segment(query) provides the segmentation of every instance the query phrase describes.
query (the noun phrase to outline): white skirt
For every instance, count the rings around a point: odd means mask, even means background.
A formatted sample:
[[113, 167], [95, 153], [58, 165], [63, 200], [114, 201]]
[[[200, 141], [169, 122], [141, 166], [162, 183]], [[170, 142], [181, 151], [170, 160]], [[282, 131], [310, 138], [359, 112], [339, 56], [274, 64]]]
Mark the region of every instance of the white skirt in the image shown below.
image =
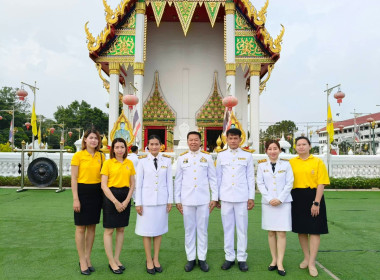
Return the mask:
[[135, 233], [138, 235], [148, 237], [153, 237], [162, 235], [168, 232], [168, 214], [166, 210], [167, 205], [149, 206], [143, 206], [143, 212], [141, 217], [138, 213], [137, 215]]
[[276, 206], [272, 206], [269, 204], [262, 204], [262, 229], [272, 231], [291, 231], [292, 229], [291, 206], [291, 202], [286, 202]]

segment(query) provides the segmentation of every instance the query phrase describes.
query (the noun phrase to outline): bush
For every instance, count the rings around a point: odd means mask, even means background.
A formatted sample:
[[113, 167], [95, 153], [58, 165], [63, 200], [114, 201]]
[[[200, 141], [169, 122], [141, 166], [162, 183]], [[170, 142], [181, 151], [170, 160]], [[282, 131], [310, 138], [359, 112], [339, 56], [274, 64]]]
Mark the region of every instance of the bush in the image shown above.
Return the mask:
[[330, 185], [325, 187], [327, 188], [325, 189], [363, 189], [380, 188], [380, 178], [372, 178], [356, 177], [352, 177], [350, 178], [330, 178]]
[[[15, 177], [6, 177], [0, 176], [0, 186], [20, 186], [21, 184], [21, 176]], [[71, 176], [63, 176], [62, 179], [62, 186], [65, 187], [71, 187]], [[25, 176], [24, 183], [25, 186], [34, 186], [29, 180], [27, 176]], [[57, 178], [49, 187], [58, 187], [59, 185], [59, 175]]]

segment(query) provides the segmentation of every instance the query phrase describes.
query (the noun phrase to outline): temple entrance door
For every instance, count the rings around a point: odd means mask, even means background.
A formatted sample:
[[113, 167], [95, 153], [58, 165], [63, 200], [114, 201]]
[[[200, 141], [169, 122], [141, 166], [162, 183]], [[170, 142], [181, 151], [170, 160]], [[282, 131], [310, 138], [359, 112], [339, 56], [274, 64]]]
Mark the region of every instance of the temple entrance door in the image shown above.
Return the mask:
[[154, 135], [156, 135], [160, 137], [162, 142], [165, 146], [165, 151], [167, 147], [167, 131], [166, 126], [146, 126], [144, 132], [144, 145], [147, 146], [149, 136]]
[[218, 138], [222, 133], [223, 131], [223, 127], [205, 127], [204, 138], [204, 150], [212, 153], [217, 146], [216, 142]]

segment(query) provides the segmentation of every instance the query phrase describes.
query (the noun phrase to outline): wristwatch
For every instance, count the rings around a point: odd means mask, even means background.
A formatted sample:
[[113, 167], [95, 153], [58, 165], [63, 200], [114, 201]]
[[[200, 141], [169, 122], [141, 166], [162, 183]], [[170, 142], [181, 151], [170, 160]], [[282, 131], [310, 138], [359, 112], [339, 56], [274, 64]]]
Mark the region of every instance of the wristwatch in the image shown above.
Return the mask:
[[313, 201], [313, 205], [318, 206], [320, 206], [320, 203], [319, 202]]

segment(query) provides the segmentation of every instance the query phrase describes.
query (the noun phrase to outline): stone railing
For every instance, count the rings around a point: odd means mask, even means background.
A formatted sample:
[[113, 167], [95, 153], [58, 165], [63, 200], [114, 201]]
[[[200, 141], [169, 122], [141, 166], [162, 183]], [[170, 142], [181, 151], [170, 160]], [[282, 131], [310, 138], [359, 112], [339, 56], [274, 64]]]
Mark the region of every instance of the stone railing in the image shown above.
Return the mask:
[[[380, 177], [380, 155], [342, 155], [338, 156], [330, 156], [330, 176], [335, 178], [354, 177], [360, 176], [369, 178]], [[21, 153], [0, 153], [0, 176], [20, 176], [19, 171], [19, 165], [21, 162]], [[73, 155], [72, 153], [63, 153], [63, 176], [70, 176], [71, 159]], [[47, 157], [54, 161], [59, 168], [59, 153], [42, 153], [35, 153], [35, 158], [40, 157]], [[266, 158], [266, 154], [253, 154], [254, 164], [256, 169], [258, 160]], [[32, 158], [25, 154], [25, 174], [27, 171], [28, 165], [32, 162]], [[175, 153], [165, 153], [173, 157], [173, 175], [175, 174], [176, 166]], [[282, 154], [279, 158], [291, 159], [296, 155]], [[326, 155], [316, 155], [319, 157], [326, 163]], [[216, 154], [211, 154], [215, 160], [216, 158]]]

